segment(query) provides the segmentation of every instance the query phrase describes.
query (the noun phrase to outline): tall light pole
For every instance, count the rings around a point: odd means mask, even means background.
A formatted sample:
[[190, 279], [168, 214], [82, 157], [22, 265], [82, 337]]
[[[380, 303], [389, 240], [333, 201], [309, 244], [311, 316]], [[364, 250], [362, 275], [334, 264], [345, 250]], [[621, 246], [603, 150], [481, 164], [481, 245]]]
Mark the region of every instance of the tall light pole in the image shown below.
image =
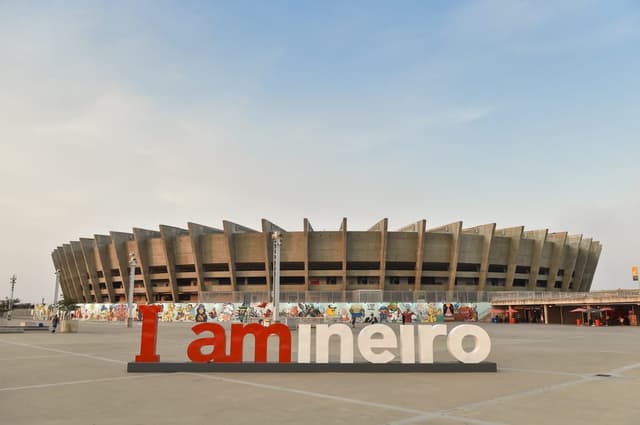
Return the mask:
[[276, 324], [279, 320], [279, 311], [280, 289], [280, 257], [281, 237], [280, 232], [272, 232], [273, 248], [273, 303], [274, 309], [273, 320]]
[[56, 277], [55, 282], [54, 296], [52, 304], [53, 309], [53, 313], [57, 314], [58, 296], [59, 292], [60, 280], [60, 276], [61, 270], [57, 269], [55, 273]]
[[128, 309], [128, 315], [126, 325], [127, 328], [131, 328], [133, 325], [134, 291], [135, 270], [137, 266], [135, 255], [132, 251], [130, 254], [130, 260], [129, 264], [130, 268], [129, 273], [129, 289], [127, 297]]
[[12, 312], [14, 295], [14, 291], [15, 285], [17, 278], [15, 274], [10, 278], [11, 288], [11, 294], [9, 302], [9, 308], [7, 316], [8, 320], [11, 320], [12, 316]]

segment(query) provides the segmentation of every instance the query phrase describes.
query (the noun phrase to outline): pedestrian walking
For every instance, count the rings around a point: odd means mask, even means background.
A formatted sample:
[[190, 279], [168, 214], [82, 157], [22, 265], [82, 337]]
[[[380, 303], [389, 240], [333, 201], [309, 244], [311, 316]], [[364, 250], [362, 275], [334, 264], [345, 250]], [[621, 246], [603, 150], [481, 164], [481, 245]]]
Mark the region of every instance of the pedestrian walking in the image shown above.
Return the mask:
[[55, 333], [57, 327], [59, 322], [59, 316], [56, 314], [53, 319], [52, 322], [52, 328], [51, 332], [54, 333]]

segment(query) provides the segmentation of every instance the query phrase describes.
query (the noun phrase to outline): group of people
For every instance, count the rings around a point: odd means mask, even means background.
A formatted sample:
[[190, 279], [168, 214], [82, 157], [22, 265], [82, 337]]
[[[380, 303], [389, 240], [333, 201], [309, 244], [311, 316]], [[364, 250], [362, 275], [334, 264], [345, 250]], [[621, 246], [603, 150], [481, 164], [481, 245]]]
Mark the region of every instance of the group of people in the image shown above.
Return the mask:
[[[402, 324], [411, 323], [413, 319], [414, 313], [408, 309], [401, 314], [402, 320]], [[370, 324], [374, 324], [379, 323], [378, 318], [372, 313], [364, 319], [364, 323]], [[357, 316], [353, 315], [351, 321], [352, 326], [354, 329], [357, 320]], [[381, 313], [381, 321], [387, 321], [382, 318], [382, 314]]]
[[[378, 323], [378, 320], [372, 312], [369, 316], [364, 319], [364, 323], [373, 324]], [[354, 329], [357, 321], [358, 316], [352, 315], [351, 324]]]

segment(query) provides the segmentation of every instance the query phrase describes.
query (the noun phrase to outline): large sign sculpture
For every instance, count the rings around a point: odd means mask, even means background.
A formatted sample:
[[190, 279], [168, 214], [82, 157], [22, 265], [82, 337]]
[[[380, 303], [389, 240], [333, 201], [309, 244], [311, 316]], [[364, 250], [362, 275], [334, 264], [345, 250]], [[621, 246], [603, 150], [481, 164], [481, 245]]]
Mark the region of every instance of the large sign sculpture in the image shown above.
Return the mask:
[[[140, 352], [128, 367], [129, 372], [226, 371], [240, 372], [247, 371], [266, 372], [337, 371], [497, 371], [496, 363], [484, 362], [491, 351], [491, 339], [484, 329], [475, 325], [458, 325], [449, 332], [446, 325], [400, 325], [398, 337], [391, 326], [380, 324], [367, 325], [356, 336], [347, 324], [315, 324], [315, 340], [312, 336], [312, 325], [304, 324], [298, 326], [297, 351], [296, 363], [292, 362], [292, 338], [290, 329], [284, 324], [276, 323], [266, 327], [258, 324], [232, 324], [230, 334], [230, 349], [227, 354], [227, 334], [221, 325], [214, 323], [199, 323], [192, 327], [194, 334], [201, 337], [192, 340], [185, 352], [192, 363], [161, 363], [157, 352], [158, 314], [162, 309], [159, 305], [138, 306], [142, 316], [142, 326]], [[447, 351], [459, 362], [447, 363], [434, 363], [434, 339], [439, 336], [446, 337]], [[244, 338], [248, 335], [254, 336], [254, 362], [243, 362]], [[339, 363], [329, 363], [329, 342], [332, 337], [340, 339]], [[278, 362], [267, 362], [269, 336], [278, 337]], [[467, 352], [463, 347], [463, 340], [470, 336], [474, 341], [473, 349]], [[354, 362], [354, 351], [355, 347], [366, 362]], [[394, 354], [391, 349], [399, 350], [399, 363]], [[312, 346], [316, 351], [312, 362]], [[416, 359], [416, 344], [418, 348], [418, 354]]]

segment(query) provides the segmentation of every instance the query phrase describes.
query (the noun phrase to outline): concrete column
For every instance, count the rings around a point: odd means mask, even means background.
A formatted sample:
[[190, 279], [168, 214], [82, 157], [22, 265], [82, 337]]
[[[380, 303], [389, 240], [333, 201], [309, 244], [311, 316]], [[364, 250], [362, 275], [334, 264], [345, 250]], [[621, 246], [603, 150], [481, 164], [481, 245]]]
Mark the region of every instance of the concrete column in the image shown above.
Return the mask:
[[[110, 245], [114, 250], [117, 262], [117, 267], [120, 273], [127, 303], [133, 300], [133, 296], [135, 293], [135, 289], [133, 295], [129, 294], [128, 287], [129, 289], [129, 252], [128, 241], [132, 241], [134, 238], [133, 234], [129, 233], [110, 231]], [[140, 255], [136, 254], [137, 264], [142, 269], [139, 259]], [[153, 298], [148, 298], [148, 302], [153, 302]], [[110, 269], [103, 274], [107, 275]]]
[[417, 239], [416, 261], [415, 272], [415, 281], [414, 292], [421, 290], [421, 282], [424, 259], [424, 249], [426, 226], [426, 219], [422, 219], [416, 223]]
[[304, 270], [305, 282], [307, 283], [307, 287], [309, 286], [310, 278], [309, 259], [310, 253], [309, 232], [314, 231], [308, 219], [304, 217], [303, 224], [305, 244], [304, 265]]
[[462, 231], [463, 221], [451, 223], [440, 227], [428, 230], [428, 232], [447, 233], [452, 235], [450, 258], [449, 265], [449, 275], [448, 290], [449, 294], [448, 298], [450, 298], [455, 288], [455, 283], [458, 259], [459, 247], [459, 242]]
[[573, 288], [570, 290], [577, 292], [581, 291], [583, 277], [588, 258], [592, 243], [592, 238], [583, 238], [579, 246], [579, 250], [576, 262], [575, 271], [573, 278]]
[[548, 234], [547, 240], [553, 244], [552, 254], [547, 281], [547, 290], [554, 290], [558, 271], [563, 263], [564, 258], [565, 246], [568, 234], [567, 232], [559, 232], [557, 233], [552, 233]]
[[231, 282], [231, 287], [232, 291], [237, 291], [236, 278], [235, 251], [233, 237], [233, 233], [256, 232], [256, 231], [247, 227], [223, 219], [223, 227], [226, 238], [226, 244], [228, 259], [229, 274]]
[[388, 218], [384, 218], [367, 230], [370, 231], [376, 231], [380, 232], [380, 239], [379, 262], [379, 284], [378, 289], [383, 290], [384, 286], [386, 267], [386, 250], [387, 240], [388, 222]]
[[[151, 303], [153, 299], [153, 292], [149, 274], [149, 250], [148, 245], [149, 239], [159, 238], [161, 237], [160, 232], [153, 230], [134, 228], [133, 233], [138, 253], [136, 257], [137, 265], [140, 267], [147, 298]], [[174, 302], [178, 301], [175, 297]]]
[[188, 235], [188, 230], [180, 228], [163, 225], [159, 225], [160, 235], [163, 242], [163, 246], [166, 260], [167, 269], [169, 276], [170, 284], [174, 301], [177, 301], [179, 297], [179, 289], [177, 283], [175, 266], [175, 241], [178, 235]]
[[[97, 272], [96, 263], [96, 250], [97, 248], [95, 240], [86, 238], [81, 238], [80, 243], [82, 255], [87, 268], [87, 273], [93, 285], [93, 292], [97, 302], [102, 302], [102, 297], [100, 288], [100, 284]], [[107, 288], [109, 302], [115, 302], [115, 294], [112, 285], [105, 285]]]
[[62, 275], [64, 279], [66, 290], [67, 288], [67, 295], [72, 299], [79, 300], [78, 295], [76, 291], [77, 289], [74, 284], [67, 261], [64, 250], [64, 246], [61, 246], [59, 250], [59, 254], [62, 265]]
[[204, 283], [203, 266], [201, 246], [201, 236], [204, 234], [219, 233], [223, 233], [222, 230], [205, 226], [199, 224], [188, 222], [188, 228], [192, 249], [197, 277], [200, 291], [204, 291], [205, 287]]
[[56, 270], [60, 270], [60, 286], [64, 297], [73, 298], [73, 296], [66, 277], [66, 265], [63, 259], [62, 252], [62, 247], [57, 247], [52, 254], [53, 261], [56, 268]]
[[580, 291], [585, 292], [590, 291], [591, 286], [601, 251], [602, 247], [599, 241], [593, 241], [590, 248], [582, 279]]
[[347, 272], [348, 250], [348, 243], [347, 222], [347, 218], [343, 217], [340, 228], [342, 235], [342, 276], [344, 288], [348, 288], [347, 279]]
[[491, 223], [470, 228], [464, 229], [463, 232], [468, 233], [473, 233], [483, 237], [483, 243], [480, 267], [479, 278], [478, 291], [481, 292], [485, 291], [489, 262], [489, 256], [496, 225], [495, 223]]
[[578, 258], [579, 247], [583, 237], [582, 235], [569, 235], [566, 242], [565, 246], [564, 269], [564, 273], [562, 285], [562, 291], [565, 292], [569, 290], [569, 285], [576, 266], [577, 256]]
[[513, 283], [517, 262], [518, 253], [519, 253], [520, 242], [522, 238], [524, 230], [524, 226], [518, 226], [509, 228], [499, 229], [495, 231], [495, 236], [509, 237], [510, 241], [507, 271], [505, 277], [505, 290], [509, 291], [513, 290]]
[[92, 292], [89, 288], [88, 275], [87, 269], [82, 253], [80, 243], [79, 241], [70, 241], [73, 262], [77, 274], [79, 279], [82, 291], [83, 297], [85, 303], [92, 302], [93, 299]]
[[123, 282], [123, 288], [127, 286], [128, 280], [124, 280], [129, 275], [123, 276], [122, 271], [118, 266], [118, 264], [112, 265], [109, 251], [112, 240], [110, 236], [102, 235], [94, 235], [95, 247], [97, 253], [96, 270], [96, 279], [95, 284], [100, 285], [100, 280], [97, 276], [97, 271], [98, 269], [102, 271], [106, 286], [110, 295], [110, 302], [116, 302], [116, 296], [110, 269], [118, 267], [120, 271]]
[[77, 269], [74, 267], [72, 267], [73, 261], [72, 253], [70, 244], [63, 244], [62, 251], [65, 266], [66, 274], [71, 284], [71, 293], [74, 300], [81, 302], [83, 298], [82, 288], [79, 277], [77, 273]]
[[538, 230], [524, 231], [524, 238], [534, 240], [531, 265], [528, 286], [528, 290], [532, 291], [536, 291], [536, 283], [539, 272], [540, 263], [544, 246], [548, 233], [548, 229], [542, 229]]
[[544, 309], [544, 323], [547, 324], [548, 324], [548, 305], [546, 304], [543, 305]]

